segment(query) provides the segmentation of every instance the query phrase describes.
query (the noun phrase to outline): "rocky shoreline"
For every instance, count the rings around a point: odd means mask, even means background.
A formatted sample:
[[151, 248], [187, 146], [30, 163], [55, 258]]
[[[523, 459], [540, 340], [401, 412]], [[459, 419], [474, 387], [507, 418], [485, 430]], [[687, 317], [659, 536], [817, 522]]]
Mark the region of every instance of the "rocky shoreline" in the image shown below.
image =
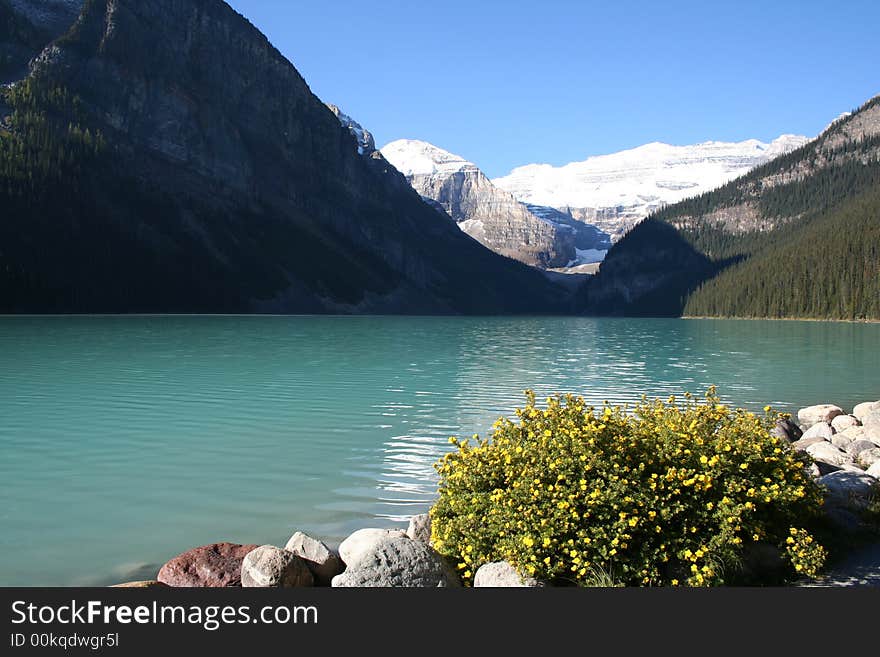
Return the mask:
[[[176, 587], [197, 587], [290, 588], [314, 586], [344, 588], [391, 587], [460, 587], [461, 582], [454, 569], [431, 546], [430, 515], [424, 514], [412, 518], [407, 530], [368, 528], [357, 530], [334, 549], [320, 540], [298, 531], [294, 534], [283, 548], [272, 545], [218, 543], [188, 550], [163, 565], [155, 580], [116, 585], [129, 588]], [[841, 531], [856, 532], [862, 528], [858, 513], [875, 500], [880, 484], [880, 401], [859, 404], [849, 413], [839, 406], [824, 404], [800, 409], [796, 417], [780, 419], [772, 432], [796, 450], [806, 452], [812, 459], [810, 471], [815, 480], [826, 489], [826, 514]], [[521, 577], [508, 562], [482, 564], [475, 573], [474, 587], [541, 587], [545, 583]], [[880, 563], [859, 565], [880, 578]]]

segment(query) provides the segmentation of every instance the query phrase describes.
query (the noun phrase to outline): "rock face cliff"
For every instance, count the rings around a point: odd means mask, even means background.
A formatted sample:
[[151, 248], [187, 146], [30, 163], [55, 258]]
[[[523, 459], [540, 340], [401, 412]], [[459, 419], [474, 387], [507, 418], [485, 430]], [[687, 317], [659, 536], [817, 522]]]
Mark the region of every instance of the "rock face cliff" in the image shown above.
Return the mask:
[[29, 61], [54, 39], [62, 35], [75, 21], [83, 4], [83, 0], [0, 0], [0, 83], [5, 83], [22, 77], [26, 74]]
[[381, 158], [358, 153], [365, 149], [310, 90], [298, 72], [251, 24], [220, 0], [87, 0], [75, 24], [35, 59], [29, 77], [3, 92], [12, 114], [0, 138], [2, 204], [11, 209], [0, 223], [0, 309], [5, 311], [368, 312], [482, 313], [559, 311], [563, 302], [559, 290], [537, 271], [495, 255], [463, 234], [441, 214], [424, 204], [402, 176]]
[[520, 203], [510, 194], [494, 186], [475, 164], [426, 142], [415, 140], [397, 140], [384, 147], [381, 154], [398, 169], [421, 196], [440, 205], [466, 233], [495, 252], [539, 268], [562, 268], [577, 263], [579, 250], [599, 249], [607, 243], [601, 231], [573, 220], [569, 215], [549, 208], [530, 208]]

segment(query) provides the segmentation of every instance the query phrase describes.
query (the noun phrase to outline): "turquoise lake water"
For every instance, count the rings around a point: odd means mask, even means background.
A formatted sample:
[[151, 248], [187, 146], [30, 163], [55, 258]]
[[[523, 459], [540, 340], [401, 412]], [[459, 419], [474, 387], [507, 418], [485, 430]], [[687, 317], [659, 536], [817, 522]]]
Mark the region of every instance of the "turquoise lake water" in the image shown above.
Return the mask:
[[768, 403], [788, 412], [813, 403], [832, 402], [848, 408], [861, 401], [880, 399], [880, 325], [803, 322], [547, 318], [145, 317], [0, 318], [0, 585], [96, 585], [155, 576], [160, 563], [190, 547], [220, 541], [282, 544], [297, 529], [334, 541], [363, 526], [394, 526], [429, 507], [436, 485], [432, 465], [448, 448], [448, 436], [483, 433], [498, 416], [512, 414], [528, 386], [543, 395], [574, 391], [592, 401], [633, 402], [640, 397], [699, 392], [716, 383], [724, 400], [756, 409]]

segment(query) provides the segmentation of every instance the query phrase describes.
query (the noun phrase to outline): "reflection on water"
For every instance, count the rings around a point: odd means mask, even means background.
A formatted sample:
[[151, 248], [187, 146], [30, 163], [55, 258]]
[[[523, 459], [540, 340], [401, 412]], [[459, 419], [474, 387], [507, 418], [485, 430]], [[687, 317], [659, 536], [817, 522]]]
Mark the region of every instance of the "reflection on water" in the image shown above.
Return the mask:
[[447, 437], [483, 433], [498, 416], [511, 414], [529, 387], [541, 398], [556, 392], [578, 392], [592, 402], [635, 403], [640, 397], [702, 392], [715, 383], [725, 401], [757, 409], [769, 402], [784, 410], [828, 400], [845, 406], [880, 397], [880, 326], [812, 323], [551, 318], [354, 318], [136, 317], [128, 318], [0, 318], [0, 519], [3, 523], [0, 585], [102, 583], [126, 572], [142, 574], [188, 546], [223, 540], [282, 543], [297, 528], [337, 541], [355, 527], [394, 524], [428, 508], [437, 488], [433, 464], [449, 447]]

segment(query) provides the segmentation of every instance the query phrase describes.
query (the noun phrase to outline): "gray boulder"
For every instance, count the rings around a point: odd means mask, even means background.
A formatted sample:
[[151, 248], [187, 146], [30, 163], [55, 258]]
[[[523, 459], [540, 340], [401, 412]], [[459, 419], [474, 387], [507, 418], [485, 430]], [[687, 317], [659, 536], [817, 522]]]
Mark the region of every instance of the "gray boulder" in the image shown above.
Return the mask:
[[508, 561], [503, 561], [485, 564], [478, 569], [475, 575], [473, 586], [477, 588], [507, 588], [540, 587], [545, 586], [535, 578], [522, 577], [514, 567]]
[[372, 544], [370, 549], [361, 551], [358, 559], [348, 564], [346, 571], [332, 579], [332, 586], [339, 588], [386, 588], [390, 587], [419, 588], [456, 587], [461, 585], [457, 576], [442, 557], [425, 543], [411, 539], [406, 536], [398, 537], [390, 536]]
[[818, 462], [820, 462], [835, 466], [842, 466], [853, 461], [851, 456], [827, 442], [822, 442], [811, 445], [805, 451]]
[[771, 434], [780, 438], [791, 444], [802, 437], [803, 433], [799, 427], [789, 418], [781, 418], [777, 420], [775, 427], [771, 430]]
[[381, 543], [387, 539], [394, 538], [406, 538], [406, 534], [403, 530], [367, 528], [356, 531], [343, 541], [339, 547], [339, 554], [342, 560], [346, 565], [350, 566], [359, 560], [362, 556], [371, 552]]
[[831, 444], [840, 449], [845, 451], [849, 445], [851, 445], [854, 439], [842, 434], [835, 434], [831, 440]]
[[817, 482], [827, 488], [827, 500], [834, 504], [859, 508], [864, 508], [871, 497], [877, 494], [877, 479], [863, 472], [855, 472], [847, 470], [841, 470], [822, 477]]
[[852, 415], [862, 421], [873, 411], [880, 411], [880, 400], [875, 402], [866, 402], [855, 406]]
[[856, 458], [856, 462], [868, 469], [876, 463], [880, 462], [880, 449], [876, 446], [860, 452]]
[[835, 432], [831, 425], [821, 422], [814, 425], [803, 434], [802, 440], [808, 440], [812, 438], [821, 438], [829, 442], [835, 433]]
[[305, 561], [314, 578], [316, 586], [330, 586], [333, 577], [344, 571], [344, 565], [340, 557], [324, 543], [301, 532], [296, 532], [288, 541], [285, 548]]
[[839, 415], [832, 420], [831, 425], [834, 429], [838, 433], [850, 428], [860, 426], [861, 422], [853, 415]]
[[431, 545], [431, 519], [429, 514], [420, 514], [412, 517], [409, 524], [406, 534], [410, 539], [422, 542], [428, 545]]
[[803, 427], [808, 429], [818, 423], [823, 422], [829, 425], [835, 416], [846, 414], [840, 407], [829, 404], [822, 404], [803, 408], [798, 411], [798, 423]]
[[242, 562], [241, 579], [243, 587], [270, 588], [285, 588], [308, 587], [313, 585], [313, 577], [306, 564], [301, 558], [291, 552], [269, 545], [264, 545], [248, 553]]
[[854, 459], [857, 459], [862, 452], [876, 448], [876, 445], [871, 441], [860, 439], [852, 442], [846, 449], [847, 454]]

